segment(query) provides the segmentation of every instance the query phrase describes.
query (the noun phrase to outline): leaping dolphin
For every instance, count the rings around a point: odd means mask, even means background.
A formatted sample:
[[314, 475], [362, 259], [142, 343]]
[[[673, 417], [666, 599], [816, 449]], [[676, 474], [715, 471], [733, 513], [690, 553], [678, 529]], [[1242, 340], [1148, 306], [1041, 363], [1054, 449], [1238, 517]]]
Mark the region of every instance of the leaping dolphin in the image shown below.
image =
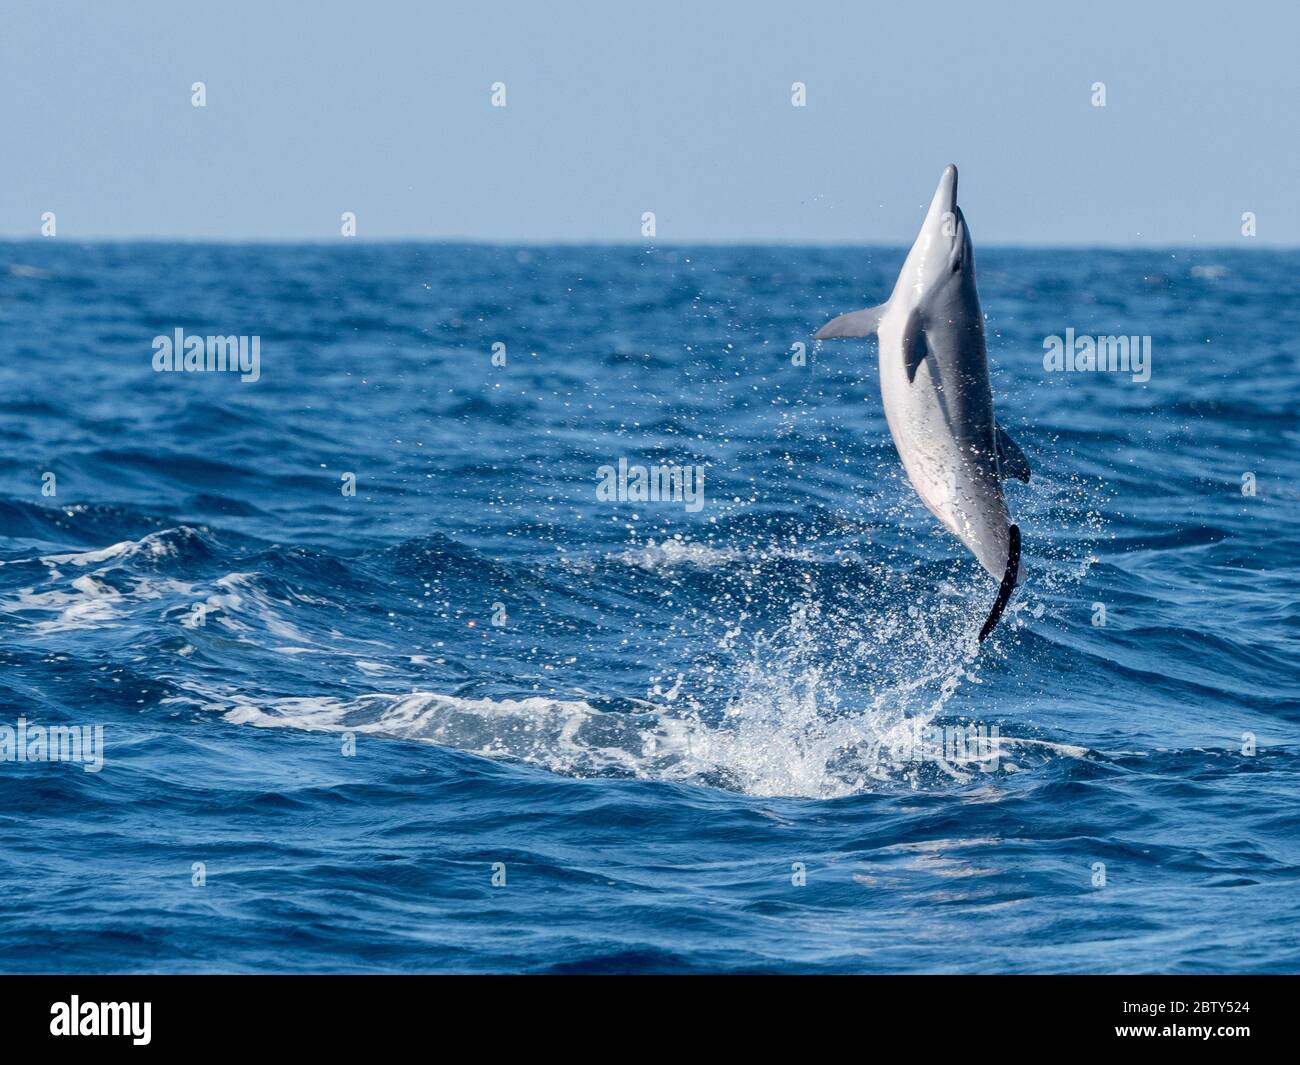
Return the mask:
[[984, 568], [1001, 582], [998, 597], [979, 635], [981, 642], [992, 631], [1021, 576], [1019, 528], [1010, 521], [1001, 480], [1010, 475], [1028, 483], [1031, 471], [1023, 452], [996, 421], [991, 397], [983, 320], [976, 286], [973, 249], [965, 220], [957, 201], [957, 168], [946, 166], [923, 224], [887, 303], [838, 316], [815, 333], [816, 339], [878, 335], [880, 376], [884, 411], [896, 448], [913, 487], [929, 510], [972, 551]]

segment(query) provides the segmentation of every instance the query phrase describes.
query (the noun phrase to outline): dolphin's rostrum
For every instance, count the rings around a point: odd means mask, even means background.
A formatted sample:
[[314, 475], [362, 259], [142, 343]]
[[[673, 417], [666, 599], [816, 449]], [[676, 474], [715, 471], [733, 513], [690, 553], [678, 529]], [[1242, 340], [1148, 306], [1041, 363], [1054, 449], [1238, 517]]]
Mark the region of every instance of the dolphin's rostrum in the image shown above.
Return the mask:
[[976, 286], [973, 249], [965, 220], [957, 201], [957, 168], [950, 164], [944, 171], [919, 234], [908, 255], [889, 300], [878, 306], [838, 316], [815, 334], [817, 339], [878, 335], [881, 390], [887, 422], [907, 475], [926, 507], [971, 550], [986, 570], [1002, 581], [997, 601], [979, 636], [982, 641], [998, 619], [1022, 575], [1019, 529], [1010, 522], [1001, 480], [1010, 475], [1027, 482], [1031, 473], [1023, 452], [994, 418], [983, 322]]

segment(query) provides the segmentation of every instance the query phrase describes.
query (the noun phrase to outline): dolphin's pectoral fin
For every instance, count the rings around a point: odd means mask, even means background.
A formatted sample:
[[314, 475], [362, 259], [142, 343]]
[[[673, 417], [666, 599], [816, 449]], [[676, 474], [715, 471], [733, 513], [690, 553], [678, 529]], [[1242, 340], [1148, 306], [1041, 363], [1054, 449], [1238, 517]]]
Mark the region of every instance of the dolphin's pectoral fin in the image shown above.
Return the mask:
[[921, 362], [928, 353], [928, 349], [921, 315], [919, 309], [913, 311], [906, 322], [902, 338], [902, 353], [909, 383], [913, 382]]
[[814, 335], [814, 339], [853, 337], [865, 337], [875, 333], [888, 305], [880, 305], [859, 311], [842, 314], [826, 324]]
[[1030, 481], [1031, 471], [1026, 456], [1001, 425], [995, 425], [995, 440], [999, 469], [1003, 477], [1014, 477], [1026, 483]]

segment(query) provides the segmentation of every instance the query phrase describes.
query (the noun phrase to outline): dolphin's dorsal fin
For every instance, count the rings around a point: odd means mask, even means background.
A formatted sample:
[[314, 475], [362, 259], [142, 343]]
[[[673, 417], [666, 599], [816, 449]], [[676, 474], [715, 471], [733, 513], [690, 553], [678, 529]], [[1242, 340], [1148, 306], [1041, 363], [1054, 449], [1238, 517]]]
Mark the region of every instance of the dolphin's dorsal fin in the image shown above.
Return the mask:
[[814, 339], [853, 337], [865, 337], [875, 333], [887, 308], [887, 303], [882, 305], [840, 315], [826, 324], [814, 335]]
[[905, 324], [902, 339], [902, 353], [909, 383], [913, 382], [920, 364], [928, 352], [922, 316], [918, 308], [913, 310]]
[[1012, 476], [1026, 483], [1030, 481], [1031, 471], [1026, 457], [1020, 448], [1001, 425], [995, 425], [995, 442], [999, 467], [1003, 478]]

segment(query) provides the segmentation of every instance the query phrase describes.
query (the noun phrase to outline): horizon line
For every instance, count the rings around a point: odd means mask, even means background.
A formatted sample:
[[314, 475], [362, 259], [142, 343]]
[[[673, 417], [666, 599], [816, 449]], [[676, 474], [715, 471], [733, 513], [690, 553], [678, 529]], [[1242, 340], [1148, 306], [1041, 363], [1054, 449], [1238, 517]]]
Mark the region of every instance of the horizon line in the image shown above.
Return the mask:
[[[56, 243], [104, 245], [150, 244], [158, 245], [231, 246], [298, 246], [327, 247], [361, 243], [367, 245], [414, 245], [500, 247], [506, 248], [595, 247], [626, 249], [728, 248], [867, 249], [894, 250], [911, 247], [911, 241], [894, 242], [834, 240], [816, 241], [777, 238], [759, 239], [711, 239], [655, 241], [615, 238], [559, 238], [553, 239], [440, 236], [312, 237], [184, 236], [53, 236], [0, 234], [0, 245], [24, 245]], [[1090, 242], [1034, 243], [982, 241], [981, 248], [1005, 250], [1152, 251], [1237, 251], [1252, 248], [1273, 251], [1298, 251], [1300, 244], [1243, 238], [1234, 243], [1124, 243], [1104, 241]]]

